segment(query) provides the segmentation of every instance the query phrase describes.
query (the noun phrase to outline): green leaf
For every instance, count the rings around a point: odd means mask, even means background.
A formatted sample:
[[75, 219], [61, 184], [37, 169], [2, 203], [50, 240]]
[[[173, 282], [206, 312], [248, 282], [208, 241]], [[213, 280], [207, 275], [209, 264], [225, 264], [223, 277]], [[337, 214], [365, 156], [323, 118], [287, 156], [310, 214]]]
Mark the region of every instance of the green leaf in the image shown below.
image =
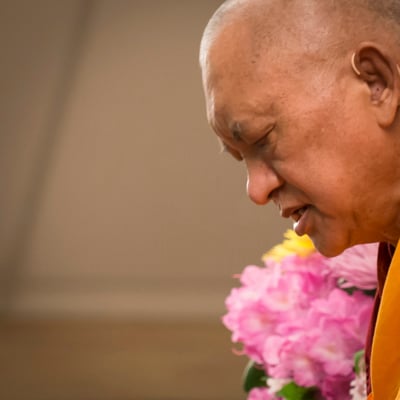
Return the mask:
[[365, 294], [371, 297], [375, 297], [376, 293], [376, 290], [378, 289], [373, 289], [369, 290], [365, 289], [363, 290], [362, 290], [364, 294]]
[[376, 289], [370, 289], [372, 290], [366, 289], [360, 289], [354, 286], [350, 287], [346, 287], [348, 288], [341, 287], [341, 289], [350, 295], [353, 295], [354, 292], [356, 292], [360, 291], [366, 295], [370, 297], [375, 297], [376, 291]]
[[288, 400], [315, 400], [318, 393], [317, 389], [310, 387], [302, 387], [293, 382], [291, 382], [285, 386], [276, 394], [279, 396], [284, 398]]
[[248, 393], [252, 388], [257, 387], [266, 387], [266, 381], [267, 377], [264, 369], [253, 361], [249, 361], [244, 371], [243, 376], [243, 386], [244, 390]]
[[365, 353], [363, 349], [354, 354], [354, 370], [357, 375], [365, 368], [364, 361], [364, 355]]
[[354, 292], [358, 290], [357, 289], [356, 287], [341, 287], [341, 289], [345, 292], [350, 295], [353, 295]]

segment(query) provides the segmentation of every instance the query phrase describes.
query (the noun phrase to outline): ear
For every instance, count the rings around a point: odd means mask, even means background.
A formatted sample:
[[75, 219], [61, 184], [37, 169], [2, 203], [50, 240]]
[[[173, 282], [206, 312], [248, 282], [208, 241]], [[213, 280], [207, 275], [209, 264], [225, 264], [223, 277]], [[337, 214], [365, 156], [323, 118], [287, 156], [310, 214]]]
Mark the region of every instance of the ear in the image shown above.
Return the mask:
[[378, 124], [382, 127], [388, 128], [394, 122], [400, 101], [400, 75], [399, 68], [395, 60], [380, 46], [371, 42], [361, 42], [358, 47], [352, 58], [352, 66], [355, 73], [368, 85], [370, 94], [370, 100], [376, 114]]

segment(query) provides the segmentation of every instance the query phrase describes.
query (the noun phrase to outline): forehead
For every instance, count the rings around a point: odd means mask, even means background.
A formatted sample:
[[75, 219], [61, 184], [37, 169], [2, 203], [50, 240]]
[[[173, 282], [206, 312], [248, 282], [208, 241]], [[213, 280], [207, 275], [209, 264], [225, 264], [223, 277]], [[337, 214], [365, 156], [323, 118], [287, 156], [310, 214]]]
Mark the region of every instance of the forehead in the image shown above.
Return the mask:
[[[250, 39], [244, 30], [239, 29], [231, 34], [230, 30], [221, 33], [218, 38], [209, 49], [207, 61], [203, 68], [203, 78], [206, 95], [208, 110], [213, 115], [220, 116], [228, 112], [231, 107], [237, 108], [245, 96], [245, 92], [254, 92], [253, 88], [256, 86], [257, 67], [249, 45]], [[254, 108], [256, 101], [254, 98], [250, 106]]]
[[264, 124], [265, 120], [278, 111], [279, 105], [286, 98], [286, 93], [290, 88], [290, 79], [281, 79], [281, 75], [286, 72], [275, 68], [270, 63], [266, 68], [248, 61], [248, 58], [238, 59], [230, 50], [223, 49], [210, 54], [210, 60], [207, 72], [204, 78], [208, 118], [211, 125], [218, 131], [229, 129], [231, 133], [238, 125], [242, 130], [247, 130], [248, 125]]
[[298, 74], [293, 67], [283, 67], [278, 63], [269, 62], [264, 68], [255, 68], [249, 72], [238, 71], [231, 67], [232, 71], [229, 75], [223, 73], [223, 67], [221, 63], [222, 71], [217, 75], [210, 74], [207, 84], [206, 98], [208, 119], [210, 124], [219, 136], [232, 137], [236, 127], [240, 126], [242, 132], [259, 132], [276, 123], [282, 128], [292, 121], [299, 121], [312, 116], [316, 118], [334, 118], [329, 113], [338, 98], [334, 74], [328, 78], [313, 74], [313, 69], [306, 73]]
[[329, 94], [337, 84], [342, 65], [347, 60], [342, 60], [334, 65], [328, 62], [324, 54], [305, 51], [301, 48], [283, 50], [274, 46], [264, 48], [262, 54], [255, 55], [250, 51], [245, 42], [230, 41], [220, 40], [210, 50], [207, 65], [203, 72], [203, 77], [208, 109], [210, 115], [220, 116], [227, 113], [237, 112], [244, 113], [248, 112], [261, 113], [284, 104], [288, 101], [297, 101], [301, 107], [306, 96], [310, 100], [317, 92], [320, 99]]

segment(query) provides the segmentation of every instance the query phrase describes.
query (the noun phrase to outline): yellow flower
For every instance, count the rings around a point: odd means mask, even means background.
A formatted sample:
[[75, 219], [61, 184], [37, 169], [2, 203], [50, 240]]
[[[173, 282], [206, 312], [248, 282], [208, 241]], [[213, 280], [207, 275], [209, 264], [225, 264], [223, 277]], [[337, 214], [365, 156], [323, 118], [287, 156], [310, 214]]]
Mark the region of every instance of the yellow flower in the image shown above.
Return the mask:
[[286, 256], [295, 254], [300, 256], [305, 257], [314, 252], [315, 252], [315, 248], [311, 240], [307, 235], [299, 236], [292, 230], [287, 230], [284, 235], [285, 239], [281, 244], [275, 246], [261, 257], [264, 262], [269, 258], [279, 262]]

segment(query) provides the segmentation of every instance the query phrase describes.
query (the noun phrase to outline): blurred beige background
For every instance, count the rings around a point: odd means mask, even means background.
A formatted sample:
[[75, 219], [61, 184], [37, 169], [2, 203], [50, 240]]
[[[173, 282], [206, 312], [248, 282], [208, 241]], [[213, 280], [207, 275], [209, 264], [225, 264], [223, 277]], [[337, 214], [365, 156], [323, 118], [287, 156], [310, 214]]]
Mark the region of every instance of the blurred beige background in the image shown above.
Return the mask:
[[0, 370], [0, 399], [125, 399], [161, 400], [184, 399], [241, 399], [240, 372], [246, 360], [230, 354], [229, 334], [220, 324], [225, 298], [236, 282], [230, 277], [246, 265], [259, 262], [261, 254], [280, 240], [289, 223], [280, 220], [273, 206], [257, 207], [246, 198], [244, 166], [219, 152], [218, 144], [206, 121], [197, 55], [202, 29], [221, 0], [34, 0], [1, 1], [0, 21], [0, 122], [0, 177], [2, 184], [0, 199]]

